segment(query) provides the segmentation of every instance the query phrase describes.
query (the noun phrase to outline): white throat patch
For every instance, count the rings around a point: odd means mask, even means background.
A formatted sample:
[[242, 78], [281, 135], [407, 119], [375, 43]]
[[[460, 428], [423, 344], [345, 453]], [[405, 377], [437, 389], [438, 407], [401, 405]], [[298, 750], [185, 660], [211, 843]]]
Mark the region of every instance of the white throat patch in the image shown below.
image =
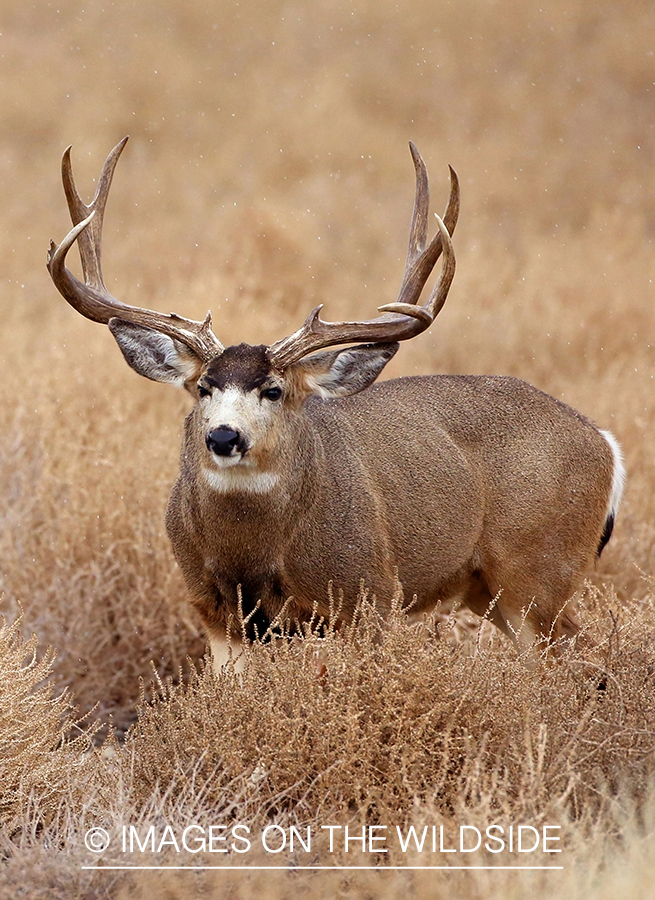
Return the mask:
[[275, 473], [254, 471], [242, 466], [233, 466], [228, 468], [214, 469], [203, 467], [202, 474], [205, 480], [211, 489], [219, 493], [227, 493], [240, 492], [260, 494], [268, 493], [276, 487], [279, 481], [279, 475]]

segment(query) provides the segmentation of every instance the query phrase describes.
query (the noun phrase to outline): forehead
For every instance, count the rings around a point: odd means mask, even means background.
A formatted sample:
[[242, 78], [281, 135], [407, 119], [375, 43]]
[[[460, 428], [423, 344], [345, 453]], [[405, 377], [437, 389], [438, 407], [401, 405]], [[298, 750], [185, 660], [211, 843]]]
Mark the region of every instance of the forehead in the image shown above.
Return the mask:
[[244, 391], [251, 391], [262, 385], [272, 375], [272, 367], [268, 357], [267, 349], [264, 345], [254, 346], [243, 343], [228, 348], [219, 356], [212, 360], [204, 376], [204, 380], [220, 390], [224, 390], [227, 386], [237, 387]]

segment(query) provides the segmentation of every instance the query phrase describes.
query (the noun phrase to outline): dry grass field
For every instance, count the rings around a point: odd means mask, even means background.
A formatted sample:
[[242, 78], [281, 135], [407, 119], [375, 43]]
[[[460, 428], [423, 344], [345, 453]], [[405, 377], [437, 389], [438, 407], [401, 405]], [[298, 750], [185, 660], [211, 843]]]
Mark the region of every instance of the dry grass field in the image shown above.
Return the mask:
[[[655, 877], [655, 467], [654, 462], [655, 8], [651, 2], [495, 0], [323, 0], [321, 4], [216, 0], [65, 3], [5, 0], [0, 9], [0, 296], [2, 327], [0, 430], [0, 592], [0, 898], [306, 897], [389, 898], [650, 898]], [[164, 509], [176, 471], [181, 426], [190, 403], [180, 392], [139, 379], [125, 364], [109, 333], [66, 307], [44, 269], [48, 242], [69, 230], [58, 165], [62, 151], [71, 143], [77, 183], [90, 198], [105, 153], [127, 132], [132, 137], [117, 171], [106, 220], [104, 266], [109, 289], [127, 302], [202, 319], [209, 306], [222, 342], [269, 343], [295, 329], [311, 307], [322, 301], [327, 318], [368, 317], [397, 294], [414, 189], [408, 140], [416, 142], [430, 169], [434, 209], [446, 205], [449, 162], [462, 179], [462, 213], [454, 241], [459, 266], [446, 307], [430, 331], [402, 347], [384, 375], [454, 372], [514, 374], [578, 408], [621, 440], [629, 478], [615, 533], [578, 602], [584, 627], [598, 648], [593, 662], [607, 672], [607, 690], [596, 692], [578, 656], [528, 672], [505, 640], [460, 614], [410, 626], [400, 611], [384, 624], [365, 603], [356, 628], [248, 651], [243, 674], [215, 676], [203, 666], [204, 640], [164, 534]], [[493, 826], [555, 830], [561, 852], [439, 852], [458, 847], [461, 826]], [[177, 852], [170, 835], [240, 822], [251, 830], [249, 852]], [[152, 825], [157, 846], [123, 851], [121, 835], [132, 825], [143, 838]], [[83, 837], [90, 827], [106, 828], [112, 844], [103, 855], [86, 850]], [[396, 829], [428, 834], [423, 850], [402, 850]], [[93, 870], [84, 866], [201, 866], [214, 870]], [[313, 843], [273, 853], [293, 826]], [[344, 828], [387, 841], [343, 844]], [[319, 645], [328, 675], [315, 678]], [[298, 869], [308, 866], [364, 866], [334, 871]], [[259, 838], [275, 824], [268, 851]], [[274, 874], [257, 866], [297, 867]], [[514, 871], [514, 865], [562, 867]]]

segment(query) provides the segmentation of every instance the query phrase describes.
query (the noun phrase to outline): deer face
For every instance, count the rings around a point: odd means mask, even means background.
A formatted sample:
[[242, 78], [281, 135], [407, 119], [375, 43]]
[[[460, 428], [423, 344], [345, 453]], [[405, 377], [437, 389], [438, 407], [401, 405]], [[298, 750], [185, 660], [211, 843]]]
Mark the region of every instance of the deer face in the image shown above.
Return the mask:
[[317, 395], [325, 399], [334, 399], [351, 395], [362, 390], [372, 383], [397, 350], [398, 344], [360, 346], [311, 356], [280, 372], [271, 362], [267, 347], [242, 344], [227, 349], [213, 360], [197, 383], [198, 401], [198, 415], [203, 427], [205, 444], [214, 465], [220, 470], [240, 465], [261, 471], [271, 459], [283, 455], [280, 440], [294, 433], [292, 421], [310, 396]]
[[283, 415], [286, 397], [287, 380], [271, 366], [266, 347], [241, 344], [226, 348], [223, 354], [213, 359], [197, 383], [198, 403], [197, 414], [197, 427], [201, 428], [210, 464], [219, 470], [239, 466], [251, 469], [262, 469], [277, 423]]
[[205, 363], [177, 340], [150, 329], [114, 318], [108, 324], [126, 360], [135, 371], [152, 380], [185, 386], [197, 401], [188, 423], [194, 438], [197, 458], [201, 460], [205, 479], [217, 490], [227, 490], [237, 485], [245, 489], [263, 490], [274, 483], [273, 475], [293, 461], [298, 434], [303, 422], [302, 407], [311, 395], [331, 400], [350, 396], [370, 386], [398, 349], [398, 343], [362, 345], [313, 354], [280, 370], [271, 359], [270, 348], [245, 344], [228, 347]]

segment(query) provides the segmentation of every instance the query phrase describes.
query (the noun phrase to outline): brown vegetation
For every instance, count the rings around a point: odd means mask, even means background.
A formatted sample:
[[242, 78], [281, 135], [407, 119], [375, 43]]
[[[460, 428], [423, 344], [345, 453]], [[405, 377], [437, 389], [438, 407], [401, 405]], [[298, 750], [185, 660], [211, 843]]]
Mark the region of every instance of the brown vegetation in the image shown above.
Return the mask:
[[[0, 252], [3, 334], [0, 448], [0, 585], [7, 624], [0, 633], [1, 897], [107, 897], [250, 896], [524, 896], [645, 897], [652, 888], [654, 660], [653, 395], [653, 107], [652, 4], [494, 2], [286, 4], [177, 2], [48, 6], [11, 1], [0, 12], [3, 207]], [[294, 328], [311, 306], [324, 301], [326, 317], [368, 316], [396, 295], [414, 186], [407, 141], [414, 140], [429, 166], [435, 201], [447, 193], [447, 162], [461, 175], [463, 206], [455, 242], [459, 269], [447, 304], [433, 329], [400, 350], [387, 372], [488, 372], [517, 375], [571, 404], [614, 432], [624, 447], [629, 480], [616, 531], [580, 600], [582, 622], [599, 650], [530, 673], [500, 636], [439, 615], [437, 630], [396, 617], [384, 627], [366, 605], [358, 629], [320, 641], [316, 635], [248, 652], [244, 674], [215, 677], [202, 666], [204, 643], [163, 532], [163, 513], [175, 470], [186, 398], [130, 373], [106, 328], [82, 320], [59, 299], [45, 272], [46, 245], [69, 227], [57, 170], [60, 153], [71, 142], [78, 185], [89, 186], [108, 150], [128, 131], [132, 137], [108, 204], [104, 264], [108, 288], [129, 302], [201, 318], [210, 306], [222, 342], [271, 342]], [[122, 825], [206, 824], [231, 818], [252, 826], [437, 825], [454, 841], [460, 824], [560, 825], [563, 872], [395, 872], [390, 865], [436, 863], [424, 855], [332, 853], [318, 842], [311, 862], [378, 865], [366, 872], [91, 872], [80, 868], [98, 861], [82, 844], [86, 829], [100, 824], [115, 838], [103, 862], [128, 862], [116, 845]], [[302, 853], [273, 855], [252, 849], [246, 864], [303, 863]], [[598, 692], [588, 677], [590, 661], [605, 672], [606, 690]], [[481, 850], [463, 864], [510, 864]], [[182, 854], [184, 865], [228, 860]], [[316, 679], [316, 653], [326, 662], [325, 678]], [[180, 863], [170, 846], [156, 860]]]

